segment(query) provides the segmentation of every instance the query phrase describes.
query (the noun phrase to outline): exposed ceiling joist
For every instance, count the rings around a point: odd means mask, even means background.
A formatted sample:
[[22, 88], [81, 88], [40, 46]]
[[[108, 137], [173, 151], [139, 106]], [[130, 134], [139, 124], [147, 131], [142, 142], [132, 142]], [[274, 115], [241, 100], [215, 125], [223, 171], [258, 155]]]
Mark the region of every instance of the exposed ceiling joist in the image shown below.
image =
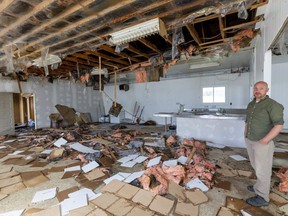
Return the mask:
[[162, 54], [162, 51], [157, 48], [157, 46], [149, 42], [148, 40], [142, 38], [138, 40], [140, 41], [140, 42], [144, 44], [144, 45], [148, 47], [152, 50], [159, 54]]
[[200, 45], [202, 43], [201, 39], [200, 39], [198, 34], [193, 25], [187, 24], [185, 25], [191, 35], [197, 44]]

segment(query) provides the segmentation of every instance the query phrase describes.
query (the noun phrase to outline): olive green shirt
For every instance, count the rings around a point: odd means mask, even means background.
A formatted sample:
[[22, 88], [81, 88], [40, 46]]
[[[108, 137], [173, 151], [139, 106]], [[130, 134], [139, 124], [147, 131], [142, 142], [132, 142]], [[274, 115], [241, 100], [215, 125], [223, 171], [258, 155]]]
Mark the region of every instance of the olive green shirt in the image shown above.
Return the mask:
[[257, 103], [255, 97], [254, 100], [249, 103], [247, 107], [247, 114], [245, 122], [247, 125], [246, 138], [247, 138], [252, 141], [258, 141], [260, 140], [267, 135], [270, 130], [276, 125], [284, 125], [283, 114], [284, 107], [280, 104], [266, 95], [266, 97], [258, 102]]

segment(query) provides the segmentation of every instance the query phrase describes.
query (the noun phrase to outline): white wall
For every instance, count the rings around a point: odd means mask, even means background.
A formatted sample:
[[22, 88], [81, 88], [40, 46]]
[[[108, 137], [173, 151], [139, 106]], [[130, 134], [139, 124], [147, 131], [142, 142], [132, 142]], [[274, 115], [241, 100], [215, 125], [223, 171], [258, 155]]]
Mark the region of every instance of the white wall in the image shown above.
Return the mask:
[[11, 135], [15, 133], [14, 126], [14, 118], [13, 99], [13, 94], [9, 93], [0, 93], [0, 135], [4, 135], [9, 134]]
[[[77, 111], [82, 112], [90, 112], [92, 117], [93, 121], [98, 121], [100, 116], [104, 113], [104, 105], [103, 107], [102, 95], [98, 91], [94, 91], [91, 87], [87, 87], [83, 84], [77, 83], [73, 83], [69, 81], [60, 80], [56, 80], [53, 84], [48, 83], [46, 79], [41, 80], [40, 78], [31, 77], [27, 82], [21, 82], [22, 90], [23, 93], [31, 93], [35, 94], [35, 102], [36, 124], [37, 129], [38, 128], [51, 126], [50, 125], [49, 115], [54, 112], [58, 112], [55, 107], [56, 104], [60, 104], [68, 106], [73, 108]], [[16, 81], [1, 78], [0, 81], [0, 92], [14, 92], [19, 93], [19, 89]]]
[[280, 103], [284, 106], [284, 117], [285, 123], [284, 125], [285, 129], [288, 129], [288, 102], [287, 97], [288, 87], [287, 83], [288, 79], [288, 74], [287, 70], [288, 66], [288, 56], [274, 56], [273, 59], [272, 70], [272, 74], [271, 89], [272, 87], [271, 97]]
[[[117, 86], [117, 102], [121, 104], [124, 109], [132, 113], [136, 101], [141, 105], [141, 109], [145, 105], [142, 117], [145, 121], [153, 119], [160, 124], [164, 124], [164, 119], [158, 117], [154, 117], [153, 114], [159, 112], [177, 112], [179, 107], [176, 103], [185, 104], [185, 108], [202, 108], [205, 106], [202, 102], [202, 87], [215, 86], [226, 86], [226, 96], [227, 100], [225, 104], [218, 104], [217, 108], [221, 107], [226, 108], [246, 108], [247, 104], [249, 101], [249, 73], [242, 73], [241, 75], [237, 74], [230, 74], [202, 77], [198, 77], [181, 79], [167, 80], [162, 80], [159, 82], [139, 83], [129, 84], [130, 88], [127, 92], [119, 90], [119, 86]], [[110, 97], [114, 99], [114, 85], [106, 85], [104, 91], [109, 97], [104, 95], [103, 98], [106, 114], [107, 114], [112, 104]], [[131, 115], [125, 113], [126, 118], [131, 118]], [[231, 101], [232, 106], [229, 105]], [[209, 107], [212, 107], [211, 103]]]
[[265, 50], [268, 50], [270, 46], [280, 31], [288, 15], [288, 0], [270, 0], [268, 3], [266, 10], [265, 17], [264, 25], [263, 27], [265, 31], [262, 31], [262, 34], [264, 34], [265, 42], [264, 40], [265, 46], [264, 45]]

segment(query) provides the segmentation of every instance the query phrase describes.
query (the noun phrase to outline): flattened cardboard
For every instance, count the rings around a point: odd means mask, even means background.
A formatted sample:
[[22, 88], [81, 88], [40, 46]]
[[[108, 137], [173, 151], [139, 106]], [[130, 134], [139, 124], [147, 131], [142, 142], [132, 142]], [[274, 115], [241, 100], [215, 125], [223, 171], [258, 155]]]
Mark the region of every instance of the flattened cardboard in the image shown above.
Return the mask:
[[288, 200], [287, 200], [284, 198], [275, 193], [271, 192], [273, 193], [270, 193], [269, 198], [270, 196], [270, 201], [273, 202], [276, 206], [280, 207], [286, 204], [288, 204]]
[[69, 172], [65, 172], [63, 176], [62, 175], [61, 179], [65, 179], [77, 176], [78, 175], [82, 172], [80, 171], [67, 171]]
[[90, 172], [84, 174], [84, 175], [89, 181], [93, 181], [94, 180], [102, 177], [106, 175], [102, 172], [102, 171], [98, 169], [95, 169]]
[[57, 149], [53, 149], [49, 155], [50, 160], [51, 159], [53, 159], [57, 158], [62, 157], [64, 150], [64, 148], [61, 148]]
[[200, 190], [198, 189], [196, 189], [192, 191], [185, 191], [185, 194], [188, 199], [189, 199], [192, 204], [193, 202], [193, 205], [199, 205], [203, 203], [208, 202], [208, 198], [205, 193], [204, 193]]
[[108, 174], [104, 174], [106, 175], [93, 181], [89, 181], [83, 174], [79, 174], [75, 180], [80, 184], [81, 184], [81, 186], [94, 190], [103, 183], [104, 180], [109, 177]]
[[55, 205], [57, 206], [54, 206], [50, 208], [43, 210], [35, 212], [29, 215], [30, 216], [61, 216], [60, 206], [59, 205]]
[[0, 174], [4, 173], [9, 172], [12, 170], [12, 166], [2, 166], [1, 164], [0, 173]]
[[170, 180], [168, 186], [168, 193], [175, 197], [179, 200], [185, 201], [184, 188], [174, 182]]
[[17, 183], [22, 181], [21, 177], [22, 176], [18, 175], [13, 177], [0, 180], [0, 188], [3, 188]]
[[217, 215], [218, 216], [242, 216], [242, 214], [240, 213], [238, 213], [234, 211], [233, 210], [226, 207], [221, 207], [218, 212]]
[[13, 171], [0, 174], [0, 181], [2, 179], [9, 178], [15, 176], [19, 174], [17, 171], [13, 170]]
[[231, 182], [229, 181], [224, 180], [217, 177], [216, 177], [214, 181], [214, 186], [218, 188], [221, 188], [225, 190], [229, 190], [230, 192], [231, 188]]
[[176, 215], [183, 216], [181, 215], [190, 216], [197, 216], [199, 213], [199, 206], [194, 206], [193, 204], [189, 203], [178, 202], [176, 206], [176, 207], [175, 211]]
[[1, 192], [0, 195], [0, 201], [8, 196], [8, 194], [5, 194]]
[[36, 208], [31, 208], [26, 210], [25, 210], [23, 214], [20, 216], [31, 216], [32, 214], [43, 210], [44, 209]]
[[252, 176], [252, 172], [251, 171], [237, 170], [239, 176], [244, 176], [250, 178]]
[[49, 178], [48, 178], [42, 174], [43, 173], [39, 171], [35, 171], [33, 172], [29, 172], [21, 173], [21, 175], [23, 182], [26, 187], [32, 187], [47, 181], [49, 181]]
[[240, 213], [241, 208], [242, 209], [246, 212], [253, 215], [254, 216], [273, 216], [273, 215], [261, 208], [259, 208], [251, 206], [244, 201], [245, 200], [235, 198], [233, 197], [227, 196], [226, 199], [226, 207], [231, 209], [237, 212], [238, 213]]
[[61, 202], [65, 199], [69, 198], [68, 194], [69, 194], [78, 190], [80, 189], [76, 186], [73, 187], [69, 188], [65, 190], [58, 192], [56, 196], [59, 202]]
[[22, 183], [24, 182], [18, 182], [18, 183], [2, 188], [1, 189], [1, 193], [7, 194], [11, 194], [12, 193], [23, 189], [26, 188], [24, 184]]
[[21, 158], [10, 158], [6, 160], [3, 162], [3, 163], [7, 165], [12, 164], [10, 165], [14, 165], [23, 166], [28, 164], [35, 160], [35, 158], [30, 159], [26, 160]]
[[95, 211], [95, 207], [94, 205], [90, 203], [88, 206], [83, 207], [73, 210], [69, 211], [69, 216], [77, 216], [86, 215], [93, 211], [94, 209]]
[[102, 166], [107, 167], [111, 167], [114, 163], [114, 162], [111, 158], [107, 156], [104, 156], [100, 158], [99, 157], [98, 161]]
[[44, 162], [38, 161], [34, 161], [34, 162], [30, 164], [33, 164], [29, 167], [44, 167], [50, 163], [48, 162], [42, 161]]
[[231, 170], [227, 169], [223, 168], [225, 169], [216, 169], [216, 172], [222, 175], [222, 176], [229, 177], [233, 177], [238, 175], [238, 174], [235, 170]]

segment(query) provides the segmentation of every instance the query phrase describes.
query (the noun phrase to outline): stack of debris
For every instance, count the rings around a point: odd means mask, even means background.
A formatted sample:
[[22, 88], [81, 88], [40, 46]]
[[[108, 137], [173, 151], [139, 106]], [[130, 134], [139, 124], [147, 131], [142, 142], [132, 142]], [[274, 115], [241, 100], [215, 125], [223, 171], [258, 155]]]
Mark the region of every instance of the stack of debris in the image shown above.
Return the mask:
[[[0, 202], [7, 200], [11, 194], [21, 191], [27, 191], [27, 188], [43, 186], [34, 196], [31, 203], [36, 203], [57, 197], [57, 205], [44, 209], [37, 209], [38, 215], [48, 214], [63, 215], [69, 214], [76, 215], [161, 215], [199, 215], [199, 208], [215, 198], [206, 196], [214, 186], [228, 190], [230, 186], [226, 188], [222, 186], [228, 184], [231, 177], [248, 178], [254, 178], [251, 171], [233, 167], [233, 161], [229, 164], [220, 160], [211, 159], [214, 155], [207, 154], [211, 149], [205, 141], [190, 139], [179, 139], [175, 136], [166, 137], [156, 133], [145, 132], [127, 128], [114, 130], [94, 124], [89, 124], [83, 134], [78, 127], [64, 130], [54, 129], [45, 129], [30, 131], [12, 139], [8, 136], [2, 137], [0, 159], [1, 164], [0, 173]], [[257, 210], [247, 206], [243, 200], [227, 196], [226, 201], [226, 206], [221, 207], [216, 215], [240, 215], [243, 211], [248, 215]], [[53, 173], [58, 173], [60, 178], [55, 181], [71, 180], [75, 183], [69, 188], [59, 190], [58, 186], [49, 184], [43, 189], [47, 182], [51, 182], [51, 177]], [[278, 175], [281, 179], [280, 190], [285, 191], [287, 183], [287, 169], [282, 169]], [[284, 211], [288, 201], [275, 193], [271, 195], [271, 200], [278, 200], [279, 205]], [[242, 155], [230, 155], [229, 158], [234, 160], [236, 164], [250, 164]], [[28, 203], [25, 213], [32, 211]], [[269, 213], [263, 210], [260, 215], [269, 215]], [[223, 154], [224, 150], [215, 150]], [[25, 210], [21, 209], [18, 216]], [[227, 148], [228, 153], [233, 150]], [[237, 204], [232, 203], [237, 200]]]

